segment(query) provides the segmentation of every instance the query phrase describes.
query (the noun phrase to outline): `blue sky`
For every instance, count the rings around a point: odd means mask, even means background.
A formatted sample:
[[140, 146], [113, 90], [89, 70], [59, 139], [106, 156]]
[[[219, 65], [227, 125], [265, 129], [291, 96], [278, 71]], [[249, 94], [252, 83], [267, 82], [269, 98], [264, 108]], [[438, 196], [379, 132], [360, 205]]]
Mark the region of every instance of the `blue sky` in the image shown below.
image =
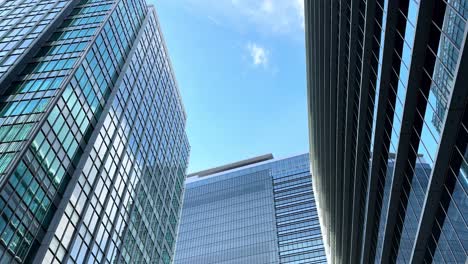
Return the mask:
[[308, 152], [308, 137], [303, 10], [300, 0], [153, 0], [157, 11], [188, 117], [187, 124], [187, 132], [191, 148], [189, 172], [197, 171], [262, 154], [271, 153], [277, 158]]

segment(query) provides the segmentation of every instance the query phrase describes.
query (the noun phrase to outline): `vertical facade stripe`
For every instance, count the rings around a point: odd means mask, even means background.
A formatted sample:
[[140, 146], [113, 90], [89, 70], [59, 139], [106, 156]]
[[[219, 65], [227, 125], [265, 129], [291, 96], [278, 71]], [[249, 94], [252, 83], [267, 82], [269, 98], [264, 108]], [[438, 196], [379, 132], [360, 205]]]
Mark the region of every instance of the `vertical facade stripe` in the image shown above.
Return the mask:
[[313, 181], [328, 260], [334, 263], [462, 263], [468, 260], [465, 244], [468, 228], [465, 216], [468, 212], [466, 187], [468, 168], [466, 95], [458, 87], [466, 87], [464, 79], [465, 54], [468, 2], [464, 0], [447, 1], [441, 0], [363, 0], [322, 2], [324, 1], [306, 1], [306, 35], [311, 168], [317, 178]]

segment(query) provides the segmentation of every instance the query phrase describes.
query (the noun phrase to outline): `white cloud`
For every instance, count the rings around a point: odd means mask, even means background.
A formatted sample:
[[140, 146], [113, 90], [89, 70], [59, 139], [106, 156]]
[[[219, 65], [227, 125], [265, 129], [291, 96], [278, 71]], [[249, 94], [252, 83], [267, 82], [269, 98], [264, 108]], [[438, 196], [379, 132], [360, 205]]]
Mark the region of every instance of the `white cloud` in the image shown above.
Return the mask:
[[252, 62], [255, 66], [261, 66], [266, 67], [268, 64], [268, 58], [269, 52], [263, 47], [255, 43], [248, 43], [247, 46]]
[[266, 13], [272, 13], [274, 10], [273, 1], [271, 0], [263, 0], [263, 1], [261, 5], [261, 10]]
[[305, 15], [304, 5], [304, 1], [308, 1], [306, 0], [295, 0], [295, 7], [296, 7], [299, 19], [300, 20], [302, 29], [305, 29], [305, 19], [304, 15]]
[[263, 1], [255, 0], [237, 0], [231, 1], [232, 11], [240, 18], [244, 18], [245, 21], [251, 23], [257, 27], [259, 31], [280, 34], [296, 32], [303, 29], [304, 19], [304, 0], [261, 0]]
[[266, 35], [295, 36], [303, 37], [304, 21], [304, 1], [310, 1], [308, 0], [212, 0], [179, 0], [182, 2], [188, 4], [193, 12], [203, 16], [210, 20], [214, 19], [224, 25], [242, 32], [250, 31], [253, 29], [258, 33]]

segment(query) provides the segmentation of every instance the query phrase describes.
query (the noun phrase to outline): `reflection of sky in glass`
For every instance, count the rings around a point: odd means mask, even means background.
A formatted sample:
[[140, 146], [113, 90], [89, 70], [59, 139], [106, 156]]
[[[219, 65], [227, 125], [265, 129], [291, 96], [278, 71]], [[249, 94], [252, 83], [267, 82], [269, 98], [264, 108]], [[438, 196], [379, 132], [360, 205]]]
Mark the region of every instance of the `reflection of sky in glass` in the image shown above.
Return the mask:
[[444, 120], [447, 106], [447, 101], [452, 91], [453, 77], [455, 68], [452, 65], [451, 61], [457, 61], [459, 53], [458, 48], [461, 45], [457, 41], [460, 30], [464, 30], [464, 26], [460, 28], [455, 25], [460, 24], [461, 20], [453, 11], [450, 7], [447, 7], [441, 37], [437, 54], [437, 59], [432, 78], [434, 79], [430, 90], [427, 109], [424, 118], [425, 125], [422, 130], [421, 139], [422, 144], [419, 148], [420, 153], [425, 154], [429, 163], [433, 164], [436, 154], [437, 148], [440, 138], [440, 127]]
[[[465, 0], [449, 1], [452, 6], [458, 10], [447, 8], [445, 15], [445, 19], [442, 30], [446, 34], [441, 36], [437, 55], [440, 59], [435, 66], [433, 77], [434, 83], [431, 87], [429, 102], [435, 110], [430, 121], [427, 111], [425, 118], [429, 128], [429, 132], [436, 131], [438, 136], [442, 129], [448, 102], [453, 88], [453, 82], [456, 68], [456, 64], [459, 58], [459, 51], [466, 24], [459, 14], [466, 14], [467, 4]], [[458, 170], [451, 167], [448, 171], [450, 177], [455, 177], [456, 182], [453, 192], [449, 194], [451, 201], [448, 208], [444, 208], [443, 212], [445, 219], [441, 222], [436, 218], [436, 223], [441, 229], [440, 239], [432, 242], [437, 244], [433, 259], [434, 263], [446, 262], [447, 263], [461, 263], [466, 262], [467, 258], [466, 251], [468, 247], [467, 232], [467, 223], [465, 218], [468, 214], [468, 204], [467, 193], [468, 185], [466, 171], [466, 159], [461, 166], [460, 172], [456, 175], [450, 175]], [[462, 155], [466, 158], [466, 150], [457, 150], [454, 155]], [[442, 192], [444, 192], [449, 188], [446, 183]], [[466, 133], [465, 129], [461, 128], [459, 133]], [[430, 151], [436, 151], [435, 148]]]
[[[467, 0], [454, 0], [448, 1], [444, 16], [443, 24], [438, 26], [442, 31], [437, 49], [431, 51], [428, 45], [427, 56], [434, 56], [436, 59], [434, 68], [429, 67], [422, 69], [422, 75], [426, 74], [433, 80], [427, 95], [427, 106], [424, 112], [420, 110], [416, 112], [415, 120], [422, 119], [423, 125], [419, 135], [419, 143], [417, 149], [412, 144], [409, 151], [419, 154], [415, 164], [424, 164], [424, 170], [414, 169], [413, 175], [404, 175], [403, 181], [409, 182], [410, 186], [409, 190], [404, 190], [401, 195], [408, 197], [408, 203], [404, 213], [398, 217], [403, 217], [403, 226], [399, 226], [401, 233], [400, 243], [391, 245], [398, 247], [396, 263], [408, 263], [411, 256], [412, 247], [416, 234], [432, 169], [436, 158], [442, 130], [446, 115], [448, 103], [452, 93], [454, 76], [465, 29], [465, 19], [461, 19], [461, 15], [468, 14]], [[447, 215], [444, 222], [437, 223], [442, 230], [441, 238], [433, 242], [437, 245], [435, 263], [441, 262], [462, 263], [466, 260], [466, 248], [468, 248], [467, 231], [467, 222], [464, 216], [468, 214], [467, 192], [468, 188], [468, 181], [466, 174], [467, 164], [465, 160], [461, 171], [458, 175], [454, 193], [449, 193], [451, 202], [446, 211]], [[415, 35], [415, 28], [418, 16], [419, 6], [419, 1], [410, 0], [404, 36], [403, 48], [401, 54], [401, 64], [398, 74], [399, 79], [397, 85], [391, 87], [397, 95], [393, 116], [386, 117], [392, 121], [392, 129], [389, 152], [397, 153], [407, 89]], [[376, 263], [380, 263], [382, 244], [382, 236], [386, 224], [385, 220], [388, 205], [389, 187], [391, 185], [394, 167], [389, 161], [383, 196], [381, 218], [379, 224], [379, 234], [377, 240]], [[374, 108], [371, 149], [374, 147], [375, 135], [375, 119], [378, 109]], [[381, 74], [381, 65], [379, 65], [376, 87], [376, 102], [379, 94]], [[385, 27], [387, 14], [385, 9], [383, 16], [382, 26]], [[420, 94], [419, 88], [427, 91], [427, 87], [411, 87]], [[379, 49], [379, 63], [382, 62], [382, 47]], [[383, 32], [381, 36], [381, 46], [385, 36]], [[387, 9], [387, 0], [383, 8]], [[411, 105], [417, 102], [407, 102]], [[449, 190], [446, 185], [444, 191]], [[411, 132], [415, 133], [414, 126]], [[458, 170], [452, 168], [453, 172]]]
[[[420, 141], [417, 152], [424, 155], [418, 158], [420, 162], [426, 161], [432, 169], [437, 155], [438, 146], [440, 139], [441, 128], [445, 118], [447, 107], [447, 102], [450, 97], [453, 87], [453, 78], [455, 67], [450, 67], [453, 61], [457, 61], [459, 56], [458, 49], [453, 41], [448, 38], [456, 39], [458, 34], [457, 30], [465, 30], [464, 21], [462, 27], [458, 27], [460, 20], [458, 16], [453, 14], [453, 10], [447, 5], [438, 48], [437, 55], [433, 72], [426, 72], [431, 75], [432, 81], [427, 100], [427, 106], [424, 113], [417, 112], [420, 116], [415, 118], [423, 118], [423, 125], [420, 136]], [[422, 207], [427, 189], [427, 182], [430, 177], [430, 171], [424, 174], [425, 178], [417, 177], [412, 178], [411, 186], [400, 245], [398, 257], [398, 261], [408, 261], [410, 257], [412, 244], [416, 234], [417, 227], [414, 223], [419, 222]], [[452, 248], [460, 245], [458, 241], [452, 239], [459, 233], [452, 230], [453, 226], [451, 223], [460, 218], [452, 208], [452, 216], [447, 216], [445, 223], [438, 223], [443, 229], [438, 244], [436, 253], [442, 257], [437, 260], [450, 261], [451, 256], [454, 256]], [[455, 199], [451, 204], [463, 203], [466, 198], [466, 192], [465, 197], [461, 199]], [[410, 12], [414, 9], [410, 7]], [[404, 60], [408, 59], [404, 56]]]

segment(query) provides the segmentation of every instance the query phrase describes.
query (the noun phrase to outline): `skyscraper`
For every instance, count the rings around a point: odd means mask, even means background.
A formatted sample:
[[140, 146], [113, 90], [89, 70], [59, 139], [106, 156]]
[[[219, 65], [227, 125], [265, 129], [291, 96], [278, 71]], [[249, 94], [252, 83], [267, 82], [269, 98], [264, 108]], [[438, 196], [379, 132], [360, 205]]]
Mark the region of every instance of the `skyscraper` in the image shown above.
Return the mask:
[[395, 1], [373, 0], [331, 1], [305, 1], [309, 120], [310, 134], [311, 171], [316, 178], [313, 180], [327, 255], [332, 263], [465, 263], [468, 258], [468, 195], [467, 163], [468, 121], [467, 107], [468, 95], [468, 61], [466, 47], [468, 8], [468, 0], [426, 0], [422, 1], [406, 0]]
[[252, 263], [259, 264], [292, 263], [327, 263], [322, 241], [312, 188], [308, 154], [276, 160], [269, 154], [188, 175], [175, 257], [175, 264], [203, 264]]
[[146, 5], [145, 0], [11, 0], [0, 4], [0, 255], [0, 262], [86, 263], [170, 263], [173, 256], [174, 244], [189, 150], [185, 129], [185, 113], [154, 8]]

